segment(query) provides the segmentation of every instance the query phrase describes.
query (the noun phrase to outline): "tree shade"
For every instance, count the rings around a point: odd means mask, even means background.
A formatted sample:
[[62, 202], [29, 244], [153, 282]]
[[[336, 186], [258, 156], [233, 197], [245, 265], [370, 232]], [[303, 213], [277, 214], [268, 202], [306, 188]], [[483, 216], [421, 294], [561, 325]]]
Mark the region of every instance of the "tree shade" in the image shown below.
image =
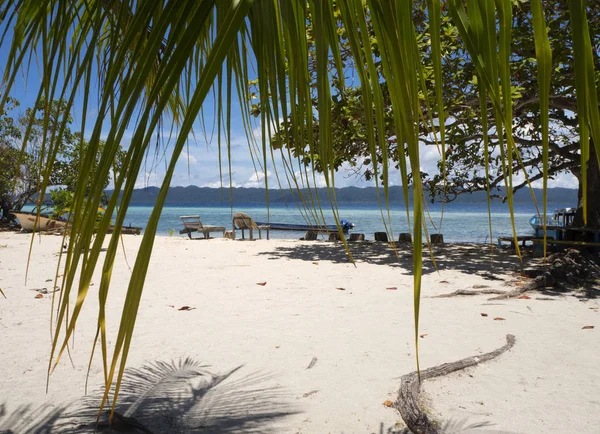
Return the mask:
[[[441, 65], [441, 19], [452, 20], [475, 66], [481, 106], [491, 104], [507, 180], [507, 201], [513, 211], [511, 168], [519, 162], [519, 148], [512, 135], [511, 52], [512, 0], [450, 0], [443, 4], [438, 0], [428, 0], [423, 19], [429, 22], [433, 87], [427, 85], [410, 1], [356, 0], [337, 2], [330, 0], [231, 0], [225, 1], [203, 0], [6, 0], [2, 12], [2, 45], [11, 45], [5, 63], [0, 113], [15, 88], [18, 73], [39, 64], [41, 81], [36, 102], [66, 100], [66, 113], [72, 112], [79, 92], [82, 96], [79, 132], [91, 130], [78, 173], [89, 173], [100, 152], [96, 183], [81, 182], [76, 185], [67, 253], [60, 258], [64, 273], [53, 325], [53, 345], [49, 365], [50, 373], [64, 354], [87, 296], [110, 220], [116, 209], [115, 228], [103, 261], [96, 340], [100, 340], [106, 387], [103, 406], [114, 382], [114, 409], [129, 351], [157, 225], [175, 167], [195, 126], [201, 121], [209, 93], [217, 95], [215, 106], [220, 143], [224, 152], [228, 151], [234, 94], [240, 101], [244, 129], [250, 133], [252, 112], [247, 84], [254, 77], [260, 93], [262, 143], [252, 145], [259, 163], [266, 169], [273, 125], [289, 113], [294, 126], [287, 132], [296, 143], [307, 143], [323, 170], [334, 210], [335, 163], [332, 148], [331, 108], [333, 91], [346, 89], [339, 38], [346, 37], [365, 101], [366, 136], [374, 162], [378, 152], [386, 156], [385, 129], [385, 106], [379, 82], [379, 67], [388, 85], [395, 136], [407, 149], [398, 159], [403, 184], [407, 189], [409, 174], [414, 181], [412, 227], [414, 240], [421, 240], [424, 222], [423, 191], [419, 170], [419, 124], [426, 111], [431, 127], [439, 121], [441, 157], [445, 156]], [[131, 195], [147, 153], [154, 149], [162, 131], [173, 130], [172, 155], [133, 268], [115, 346], [110, 356], [106, 339], [105, 306], [121, 230]], [[586, 171], [591, 142], [600, 148], [600, 123], [593, 48], [587, 24], [585, 0], [570, 0], [569, 4], [579, 126], [582, 172]], [[551, 57], [541, 0], [532, 0], [530, 17], [535, 44], [545, 168], [548, 156], [548, 109]], [[67, 115], [53, 120], [46, 116], [43, 122], [44, 139], [38, 164], [42, 178], [40, 197], [44, 195], [60, 143], [69, 121]], [[124, 135], [130, 127], [134, 132], [105, 213], [94, 234], [97, 209]], [[418, 349], [422, 243], [414, 243], [414, 299], [415, 343]], [[286, 177], [294, 187], [311, 180], [311, 172], [293, 171], [294, 156], [287, 154]], [[382, 158], [383, 202], [388, 199], [388, 158]], [[320, 124], [317, 143], [310, 133], [315, 116]], [[307, 200], [317, 211], [322, 205], [319, 196]], [[329, 64], [334, 64], [339, 80], [332, 84]], [[309, 65], [309, 44], [314, 44], [314, 65]], [[375, 34], [377, 50], [374, 56], [369, 31]], [[99, 143], [106, 127], [109, 131], [102, 148]], [[24, 148], [32, 130], [27, 129], [22, 140]], [[94, 121], [87, 121], [91, 112], [97, 113]], [[481, 123], [487, 122], [484, 108]]]

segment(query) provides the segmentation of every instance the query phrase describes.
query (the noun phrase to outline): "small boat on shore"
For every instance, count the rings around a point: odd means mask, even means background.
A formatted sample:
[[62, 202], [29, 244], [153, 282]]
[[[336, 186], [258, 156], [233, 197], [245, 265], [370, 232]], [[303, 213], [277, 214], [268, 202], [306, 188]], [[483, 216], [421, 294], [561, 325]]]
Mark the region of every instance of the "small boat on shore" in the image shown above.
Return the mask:
[[[138, 227], [134, 227], [130, 225], [131, 226], [123, 226], [121, 229], [121, 234], [126, 235], [140, 235], [143, 229], [144, 228]], [[107, 234], [112, 234], [114, 231], [114, 226], [109, 226], [107, 230]]]
[[[295, 224], [278, 223], [256, 222], [257, 226], [268, 226], [270, 230], [276, 230], [291, 231], [304, 232], [308, 231], [321, 232], [337, 232], [338, 230], [337, 225], [317, 225]], [[342, 228], [343, 233], [349, 233], [347, 232], [356, 225], [346, 220], [340, 220], [340, 224]]]
[[50, 217], [43, 215], [37, 215], [36, 213], [18, 212], [11, 212], [18, 220], [21, 227], [25, 232], [42, 231], [57, 231], [62, 229], [66, 226], [67, 222], [49, 218]]
[[[572, 225], [577, 208], [571, 208], [566, 208], [556, 209], [552, 215], [547, 215], [546, 226], [555, 227], [557, 226], [564, 227]], [[530, 218], [529, 222], [532, 227], [536, 232], [543, 231], [543, 216], [538, 214]]]

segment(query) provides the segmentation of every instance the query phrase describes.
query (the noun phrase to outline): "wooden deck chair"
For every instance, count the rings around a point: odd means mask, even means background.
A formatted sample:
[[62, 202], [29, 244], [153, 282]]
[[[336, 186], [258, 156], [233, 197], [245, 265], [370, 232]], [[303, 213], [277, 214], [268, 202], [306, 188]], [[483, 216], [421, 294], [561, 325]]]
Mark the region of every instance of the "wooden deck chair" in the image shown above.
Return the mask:
[[210, 238], [210, 232], [220, 232], [224, 234], [225, 230], [225, 227], [208, 225], [203, 225], [198, 215], [192, 215], [190, 216], [181, 216], [182, 224], [183, 222], [184, 229], [180, 230], [180, 234], [187, 233], [188, 237], [192, 240], [192, 232], [198, 232], [202, 233], [205, 239]]
[[248, 215], [244, 213], [234, 213], [232, 223], [232, 228], [235, 234], [236, 229], [242, 229], [242, 240], [246, 239], [245, 238], [245, 229], [249, 229], [249, 239], [253, 241], [253, 231], [256, 229], [259, 233], [259, 239], [262, 239], [262, 235], [261, 231], [266, 229], [267, 233], [267, 241], [269, 237], [270, 226], [266, 225], [257, 225], [255, 221]]

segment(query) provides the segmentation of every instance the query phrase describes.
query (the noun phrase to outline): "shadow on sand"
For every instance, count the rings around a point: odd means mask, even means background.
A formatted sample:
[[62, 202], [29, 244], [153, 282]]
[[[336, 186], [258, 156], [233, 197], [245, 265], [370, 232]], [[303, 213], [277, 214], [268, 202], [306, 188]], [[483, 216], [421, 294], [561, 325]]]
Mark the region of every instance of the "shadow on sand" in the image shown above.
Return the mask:
[[[476, 274], [489, 279], [494, 279], [494, 273], [506, 273], [518, 270], [520, 266], [520, 261], [516, 256], [494, 248], [493, 262], [490, 245], [474, 244], [442, 244], [433, 246], [432, 250], [435, 264], [439, 270], [450, 269], [470, 274]], [[389, 244], [371, 241], [349, 243], [350, 252], [356, 262], [397, 267], [406, 274], [412, 274], [412, 248], [405, 244], [400, 245], [395, 251]], [[330, 261], [336, 263], [351, 263], [350, 259], [342, 244], [338, 242], [316, 242], [307, 243], [295, 243], [289, 246], [279, 247], [272, 251], [259, 254], [266, 255], [271, 259], [287, 258], [311, 261]], [[423, 273], [427, 274], [436, 271], [428, 248], [424, 245], [423, 264]]]
[[[241, 366], [219, 375], [212, 374], [205, 366], [189, 358], [170, 362], [152, 362], [138, 369], [131, 368], [126, 371], [116, 409], [119, 415], [113, 421], [113, 427], [108, 426], [108, 410], [103, 412], [100, 422], [96, 424], [97, 412], [103, 392], [93, 393], [70, 405], [58, 406], [48, 404], [38, 407], [23, 405], [8, 415], [4, 404], [0, 404], [0, 434], [109, 433], [113, 432], [154, 434], [173, 433], [276, 433], [287, 430], [283, 418], [300, 413], [290, 403], [292, 397], [280, 388], [265, 386], [273, 380], [273, 376], [257, 372], [246, 375], [240, 375]], [[508, 434], [508, 431], [496, 431], [489, 422], [469, 422], [465, 419], [451, 421], [441, 424], [439, 433]], [[387, 427], [382, 423], [374, 434], [410, 434], [400, 421], [399, 426]], [[328, 432], [337, 432], [330, 427]]]
[[280, 388], [267, 386], [274, 380], [272, 376], [258, 372], [245, 375], [240, 374], [241, 366], [222, 374], [212, 374], [205, 366], [189, 358], [176, 361], [150, 363], [138, 369], [128, 369], [124, 377], [116, 410], [121, 416], [113, 420], [113, 427], [108, 426], [108, 410], [101, 415], [100, 423], [96, 424], [97, 413], [102, 395], [101, 391], [84, 397], [79, 402], [69, 406], [55, 407], [48, 405], [42, 407], [22, 406], [10, 414], [5, 411], [5, 406], [0, 404], [0, 434], [19, 433], [91, 433], [95, 432], [164, 433], [260, 433], [277, 432], [277, 421], [298, 412], [289, 404], [291, 397]]

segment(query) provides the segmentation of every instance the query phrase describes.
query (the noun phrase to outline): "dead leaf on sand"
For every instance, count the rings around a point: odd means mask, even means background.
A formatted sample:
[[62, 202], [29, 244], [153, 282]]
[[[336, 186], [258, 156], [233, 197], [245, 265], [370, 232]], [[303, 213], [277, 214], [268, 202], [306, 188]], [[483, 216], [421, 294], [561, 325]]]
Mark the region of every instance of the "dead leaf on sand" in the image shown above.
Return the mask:
[[186, 305], [187, 306], [182, 306], [182, 307], [177, 310], [179, 311], [188, 311], [196, 309], [193, 307], [188, 306]]
[[424, 334], [420, 334], [419, 337], [422, 338], [423, 338], [429, 334], [427, 333], [422, 333]]
[[304, 393], [303, 396], [304, 397], [308, 397], [314, 394], [319, 392], [319, 390], [312, 390], [312, 391]]
[[167, 305], [167, 307], [173, 308], [176, 306], [172, 305]]
[[515, 286], [521, 286], [525, 283], [521, 282], [517, 282], [516, 281]]
[[391, 400], [387, 400], [383, 402], [383, 405], [388, 408], [393, 406], [393, 402]]
[[36, 299], [40, 299], [43, 298], [43, 294], [39, 293], [41, 294], [37, 294], [35, 297]]
[[495, 317], [494, 320], [499, 321], [504, 321], [505, 319], [506, 318], [499, 317]]
[[482, 317], [486, 317], [489, 315], [487, 313], [483, 313], [482, 311], [481, 315]]
[[522, 295], [517, 298], [519, 299], [531, 299], [531, 297], [526, 295]]
[[261, 286], [265, 286], [267, 282], [258, 282], [257, 285]]
[[598, 307], [589, 307], [589, 309], [593, 310], [597, 310], [600, 308]]
[[334, 289], [338, 290], [345, 291], [345, 288], [341, 287], [338, 287]]
[[314, 367], [318, 360], [317, 357], [313, 357], [310, 362], [306, 369], [310, 369]]
[[399, 288], [395, 287], [387, 287], [386, 290], [396, 290]]
[[447, 284], [450, 283], [446, 280], [443, 280], [438, 282], [441, 283]]
[[588, 325], [583, 327], [581, 328], [583, 329], [594, 329], [595, 326]]
[[319, 265], [319, 263], [317, 262], [312, 262], [313, 265]]

